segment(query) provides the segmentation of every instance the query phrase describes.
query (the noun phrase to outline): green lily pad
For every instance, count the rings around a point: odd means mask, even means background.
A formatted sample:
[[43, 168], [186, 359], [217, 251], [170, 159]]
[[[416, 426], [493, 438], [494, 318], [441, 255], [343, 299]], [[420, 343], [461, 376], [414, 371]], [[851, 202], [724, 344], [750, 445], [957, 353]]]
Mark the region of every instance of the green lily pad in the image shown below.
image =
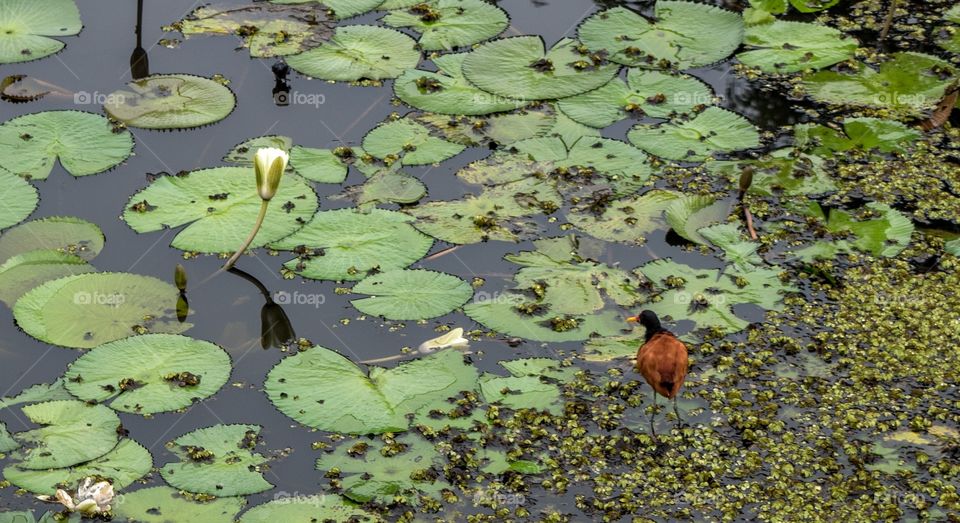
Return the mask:
[[799, 11], [806, 13], [822, 11], [839, 4], [840, 0], [790, 0], [791, 5]]
[[[305, 3], [318, 2], [333, 12], [335, 18], [342, 19], [355, 16], [377, 9], [383, 2], [383, 0], [269, 0], [273, 3], [278, 4], [301, 4]], [[379, 7], [382, 9], [389, 9], [386, 7]]]
[[16, 302], [13, 311], [17, 323], [27, 334], [47, 343], [73, 348], [89, 348], [143, 332], [166, 333], [178, 333], [190, 328], [191, 324], [178, 322], [174, 313], [178, 292], [173, 285], [152, 277], [126, 273], [92, 273], [72, 276], [49, 281], [26, 293]]
[[368, 374], [342, 355], [321, 347], [314, 347], [284, 359], [268, 374], [265, 390], [272, 403], [283, 413], [305, 425], [322, 430], [353, 434], [370, 434], [405, 431], [410, 423], [406, 415], [437, 409], [444, 409], [448, 404], [446, 400], [464, 390], [472, 390], [476, 387], [477, 370], [464, 362], [462, 353], [455, 350], [440, 351], [399, 365], [391, 370], [372, 366]]
[[870, 215], [877, 216], [872, 219], [856, 220], [853, 214], [841, 209], [831, 209], [828, 217], [817, 203], [810, 203], [806, 213], [824, 223], [828, 232], [846, 239], [840, 239], [832, 241], [820, 241], [812, 246], [793, 252], [803, 260], [818, 259], [830, 259], [841, 253], [850, 252], [854, 249], [870, 253], [875, 256], [893, 257], [903, 251], [909, 244], [914, 228], [913, 223], [902, 213], [884, 204], [872, 202], [865, 205]]
[[452, 275], [420, 269], [414, 270], [395, 270], [369, 276], [354, 286], [352, 292], [356, 294], [367, 295], [367, 298], [351, 300], [351, 304], [365, 314], [383, 317], [390, 320], [424, 320], [444, 315], [465, 304], [473, 294], [473, 290], [468, 283]]
[[644, 305], [667, 321], [689, 320], [695, 322], [697, 329], [714, 328], [725, 334], [737, 332], [746, 328], [750, 323], [735, 315], [733, 306], [750, 303], [766, 310], [782, 310], [782, 294], [797, 289], [781, 282], [778, 269], [756, 269], [749, 272], [740, 272], [728, 269], [721, 274], [720, 269], [698, 269], [674, 262], [668, 259], [660, 259], [639, 267], [636, 271], [662, 290], [657, 299]]
[[0, 453], [6, 453], [19, 448], [20, 444], [12, 438], [4, 423], [0, 422]]
[[543, 39], [538, 36], [520, 36], [497, 40], [483, 44], [465, 58], [462, 65], [462, 73], [473, 84], [486, 92], [512, 99], [533, 100], [546, 100], [562, 98], [593, 90], [605, 84], [614, 77], [618, 69], [615, 64], [595, 63], [588, 54], [579, 52], [576, 41], [564, 38], [547, 51]]
[[944, 247], [946, 252], [954, 256], [960, 257], [960, 238], [945, 242]]
[[104, 108], [108, 115], [128, 126], [149, 129], [183, 129], [199, 127], [217, 122], [227, 117], [235, 108], [236, 98], [232, 91], [223, 84], [208, 78], [184, 74], [156, 75], [129, 82], [126, 89], [120, 89], [107, 96]]
[[36, 188], [19, 176], [0, 170], [0, 193], [3, 197], [0, 201], [0, 230], [17, 224], [27, 218], [36, 208], [39, 201], [39, 196]]
[[502, 9], [481, 0], [431, 0], [405, 9], [392, 11], [381, 20], [387, 25], [399, 28], [409, 28], [421, 34], [419, 45], [424, 50], [450, 50], [456, 47], [466, 46], [480, 42], [496, 36], [505, 30], [509, 24], [509, 18]]
[[4, 0], [0, 6], [0, 63], [15, 63], [36, 60], [58, 52], [66, 45], [51, 37], [76, 35], [83, 29], [79, 11], [74, 0]]
[[317, 4], [293, 5], [279, 5], [275, 3], [260, 2], [254, 4], [222, 6], [201, 6], [173, 26], [187, 37], [202, 35], [224, 35], [240, 37], [253, 58], [264, 58], [296, 54], [318, 45], [332, 35], [333, 23], [327, 19], [325, 10]]
[[260, 426], [254, 425], [218, 425], [195, 430], [178, 438], [171, 443], [170, 450], [179, 457], [180, 461], [167, 463], [160, 467], [161, 476], [173, 487], [189, 492], [223, 497], [249, 495], [269, 490], [274, 486], [264, 479], [259, 467], [268, 462], [267, 458], [253, 451], [259, 439]]
[[556, 382], [571, 379], [576, 372], [571, 368], [561, 368], [559, 361], [546, 358], [529, 358], [499, 362], [512, 375], [505, 377], [487, 374], [480, 378], [480, 390], [485, 401], [489, 403], [498, 403], [513, 409], [530, 409], [543, 410], [559, 415], [562, 411], [561, 391]]
[[613, 336], [592, 338], [586, 341], [583, 346], [584, 352], [583, 356], [586, 361], [599, 361], [603, 362], [626, 358], [635, 358], [639, 348], [645, 341], [645, 336], [642, 330], [636, 330], [628, 334]]
[[17, 405], [31, 403], [35, 403], [59, 400], [75, 399], [65, 388], [62, 378], [59, 378], [50, 383], [42, 383], [36, 384], [25, 389], [13, 397], [6, 397], [0, 398], [0, 409], [5, 408], [10, 408]]
[[0, 265], [0, 300], [12, 308], [16, 301], [24, 294], [44, 282], [68, 276], [96, 272], [94, 267], [78, 256], [51, 250], [36, 250], [13, 256]]
[[892, 53], [891, 58], [876, 69], [863, 63], [858, 63], [842, 72], [822, 71], [804, 76], [803, 85], [809, 94], [816, 100], [832, 104], [887, 108], [905, 116], [920, 116], [925, 111], [934, 107], [942, 98], [946, 89], [958, 75], [957, 69], [948, 63], [933, 56], [912, 52]]
[[760, 144], [758, 131], [748, 120], [736, 113], [717, 107], [709, 107], [691, 119], [680, 123], [669, 122], [657, 125], [638, 125], [629, 131], [628, 136], [631, 143], [653, 155], [668, 159], [681, 161], [702, 161], [717, 153], [729, 153], [734, 151], [758, 147]]
[[746, 29], [745, 44], [759, 49], [749, 50], [738, 54], [737, 58], [743, 63], [769, 73], [789, 73], [812, 69], [820, 69], [853, 58], [858, 45], [856, 39], [845, 36], [843, 32], [825, 25], [778, 20], [771, 23], [754, 25]]
[[545, 342], [559, 342], [584, 340], [594, 335], [609, 336], [617, 333], [625, 326], [622, 317], [614, 311], [607, 310], [593, 315], [571, 316], [551, 314], [549, 308], [529, 314], [517, 308], [530, 305], [530, 301], [519, 294], [499, 294], [497, 299], [472, 302], [464, 307], [464, 312], [472, 319], [492, 330], [507, 335]]
[[23, 406], [22, 411], [27, 418], [41, 427], [17, 433], [13, 437], [23, 446], [13, 456], [20, 461], [15, 465], [22, 469], [37, 470], [69, 467], [97, 459], [111, 451], [118, 443], [117, 430], [121, 423], [115, 412], [103, 405], [89, 405], [79, 400], [60, 400]]
[[[318, 212], [304, 228], [279, 242], [272, 244], [271, 248], [281, 250], [295, 250], [301, 246], [306, 247], [307, 253], [303, 258], [289, 261], [285, 266], [296, 271], [302, 276], [313, 279], [359, 281], [373, 270], [388, 271], [405, 268], [423, 257], [433, 244], [433, 239], [416, 230], [411, 224], [415, 219], [400, 212], [376, 209], [364, 214], [350, 208]], [[310, 254], [312, 249], [322, 249], [324, 254], [316, 256]]]
[[290, 166], [299, 174], [309, 180], [320, 183], [341, 183], [346, 179], [348, 172], [348, 165], [337, 156], [333, 150], [327, 149], [309, 148], [295, 145], [290, 151]]
[[115, 410], [145, 415], [181, 409], [216, 393], [229, 378], [231, 368], [229, 355], [217, 345], [183, 336], [167, 334], [148, 334], [123, 339], [98, 346], [72, 363], [66, 373], [66, 388], [79, 399], [107, 404]]
[[516, 182], [508, 183], [485, 189], [477, 196], [469, 195], [460, 200], [428, 202], [404, 211], [418, 218], [413, 225], [422, 232], [447, 242], [457, 244], [470, 244], [489, 240], [516, 241], [530, 228], [524, 220], [528, 217], [559, 206], [561, 199], [555, 188], [539, 179], [528, 178]]
[[603, 128], [626, 118], [646, 116], [660, 118], [667, 118], [673, 115], [681, 115], [689, 113], [698, 105], [714, 103], [714, 96], [710, 87], [694, 77], [663, 72], [632, 68], [627, 70], [627, 81], [616, 78], [598, 89], [558, 101], [558, 106], [569, 117], [582, 124], [597, 128]]
[[287, 523], [315, 523], [319, 521], [334, 521], [371, 522], [382, 521], [377, 515], [367, 512], [355, 504], [342, 499], [338, 496], [331, 496], [321, 495], [304, 496], [298, 495], [277, 497], [272, 501], [256, 506], [244, 513], [240, 519], [239, 523], [273, 523], [280, 521]]
[[229, 163], [251, 167], [254, 165], [254, 159], [257, 151], [262, 148], [275, 148], [290, 153], [293, 146], [292, 138], [286, 136], [274, 135], [266, 135], [247, 140], [235, 146], [224, 156], [223, 161]]
[[792, 148], [782, 148], [756, 160], [730, 161], [720, 161], [710, 162], [706, 166], [709, 171], [726, 177], [732, 182], [736, 182], [742, 174], [742, 169], [748, 166], [754, 169], [753, 180], [748, 193], [768, 196], [781, 193], [787, 196], [808, 195], [816, 195], [834, 192], [837, 188], [827, 171], [828, 167], [825, 160], [818, 156], [798, 152]]
[[429, 128], [409, 118], [405, 118], [384, 123], [371, 130], [363, 139], [363, 147], [366, 152], [377, 158], [400, 157], [402, 165], [422, 165], [442, 162], [458, 154], [464, 150], [464, 146], [432, 135]]
[[513, 111], [479, 117], [453, 116], [429, 113], [417, 116], [416, 120], [426, 125], [434, 132], [453, 142], [472, 147], [498, 145], [511, 145], [520, 141], [547, 134], [555, 123], [557, 112], [545, 104], [544, 106], [518, 109]]
[[700, 229], [712, 224], [725, 221], [729, 215], [732, 207], [732, 202], [728, 200], [717, 200], [711, 196], [692, 195], [679, 198], [669, 205], [665, 211], [666, 222], [678, 235], [691, 242], [703, 245], [708, 245], [709, 241], [699, 233]]
[[34, 250], [51, 250], [80, 257], [84, 260], [89, 261], [96, 257], [104, 246], [104, 236], [100, 228], [94, 223], [74, 217], [60, 217], [54, 216], [31, 221], [4, 232], [0, 239], [0, 262], [6, 261], [15, 255]]
[[241, 497], [220, 497], [200, 502], [186, 497], [173, 488], [165, 486], [146, 488], [123, 494], [123, 503], [116, 504], [113, 508], [114, 517], [124, 521], [134, 521], [142, 523], [168, 523], [178, 521], [194, 521], [208, 523], [232, 523], [246, 502]]
[[29, 179], [47, 179], [58, 158], [65, 171], [76, 177], [90, 175], [106, 171], [120, 164], [131, 155], [134, 143], [131, 133], [125, 130], [116, 132], [107, 119], [99, 115], [77, 111], [48, 111], [21, 116], [7, 121], [0, 125], [0, 168]]
[[351, 82], [361, 80], [378, 80], [396, 78], [408, 69], [414, 69], [420, 60], [420, 54], [413, 39], [401, 32], [380, 27], [358, 25], [338, 27], [333, 37], [328, 41], [303, 53], [287, 57], [289, 66], [305, 75], [324, 80]]
[[599, 263], [582, 255], [579, 243], [574, 236], [541, 239], [533, 242], [537, 250], [505, 255], [504, 260], [522, 266], [514, 277], [518, 289], [538, 288], [543, 296], [537, 303], [547, 305], [552, 313], [570, 315], [589, 314], [604, 308], [606, 297], [622, 307], [629, 307], [641, 300], [639, 279], [624, 270]]
[[437, 67], [437, 72], [412, 69], [406, 71], [394, 82], [394, 94], [402, 101], [416, 108], [437, 113], [452, 115], [481, 115], [520, 108], [527, 102], [488, 93], [474, 86], [463, 76], [462, 69], [463, 60], [471, 53], [453, 53], [430, 58]]
[[415, 203], [424, 197], [427, 192], [426, 186], [417, 178], [401, 172], [396, 172], [389, 170], [383, 170], [371, 176], [363, 184], [347, 187], [342, 194], [330, 199], [350, 199], [365, 212], [369, 206], [381, 203], [391, 203], [410, 204]]
[[321, 471], [339, 470], [342, 477], [340, 483], [344, 497], [359, 503], [373, 503], [390, 504], [397, 498], [405, 499], [407, 503], [417, 505], [421, 495], [439, 499], [441, 490], [451, 487], [440, 474], [442, 461], [433, 444], [413, 435], [404, 435], [373, 446], [360, 441], [365, 450], [361, 453], [356, 452], [357, 447], [343, 444], [334, 452], [317, 459], [316, 468]]
[[37, 494], [54, 495], [58, 488], [64, 488], [72, 492], [76, 490], [76, 485], [86, 477], [108, 478], [115, 489], [122, 489], [149, 473], [153, 465], [150, 452], [134, 440], [124, 439], [112, 450], [97, 459], [65, 469], [30, 470], [11, 465], [3, 469], [4, 479], [21, 488]]
[[593, 51], [608, 51], [610, 60], [626, 65], [653, 68], [678, 68], [682, 69], [707, 65], [720, 61], [732, 54], [741, 43], [744, 31], [743, 20], [738, 14], [706, 4], [679, 1], [659, 0], [655, 6], [653, 22], [621, 6], [594, 14], [580, 25], [578, 34], [581, 41]]
[[575, 143], [581, 138], [586, 136], [595, 137], [601, 137], [601, 133], [598, 129], [584, 125], [571, 119], [563, 111], [558, 111], [554, 125], [546, 135], [548, 137], [555, 137], [561, 139], [564, 143], [571, 144]]
[[743, 230], [736, 224], [728, 222], [698, 229], [699, 236], [723, 251], [725, 261], [731, 264], [739, 270], [746, 272], [751, 270], [756, 266], [763, 265], [763, 260], [757, 252], [760, 246], [757, 242], [743, 240]]
[[832, 157], [836, 154], [852, 150], [859, 150], [868, 152], [891, 153], [895, 152], [902, 153], [914, 142], [922, 137], [921, 133], [898, 121], [875, 118], [850, 118], [843, 121], [843, 133], [822, 125], [811, 125], [803, 124], [795, 126], [795, 141], [797, 147], [823, 157]]
[[[157, 179], [148, 187], [133, 195], [122, 217], [132, 229], [139, 233], [152, 232], [190, 224], [176, 235], [171, 244], [174, 248], [188, 251], [212, 253], [232, 252], [243, 244], [257, 218], [262, 201], [256, 189], [254, 169], [237, 167], [221, 167], [194, 171], [182, 176], [165, 176]], [[286, 174], [280, 183], [278, 191], [271, 201], [262, 227], [249, 248], [261, 247], [289, 235], [301, 227], [317, 210], [318, 201], [315, 193], [308, 183], [297, 175]]]
[[571, 213], [566, 216], [567, 220], [578, 229], [598, 239], [629, 244], [644, 244], [648, 234], [667, 226], [663, 213], [680, 195], [671, 191], [653, 190], [640, 195], [625, 198], [614, 201], [599, 213], [591, 213], [585, 212]]

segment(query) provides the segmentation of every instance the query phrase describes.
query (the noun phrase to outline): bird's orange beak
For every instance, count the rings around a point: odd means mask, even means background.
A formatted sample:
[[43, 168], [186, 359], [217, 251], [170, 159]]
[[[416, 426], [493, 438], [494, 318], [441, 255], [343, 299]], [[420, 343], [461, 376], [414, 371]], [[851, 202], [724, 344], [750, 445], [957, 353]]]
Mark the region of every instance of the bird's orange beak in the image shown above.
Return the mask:
[[637, 316], [633, 316], [626, 318], [626, 321], [629, 322], [634, 323], [639, 322], [639, 317]]

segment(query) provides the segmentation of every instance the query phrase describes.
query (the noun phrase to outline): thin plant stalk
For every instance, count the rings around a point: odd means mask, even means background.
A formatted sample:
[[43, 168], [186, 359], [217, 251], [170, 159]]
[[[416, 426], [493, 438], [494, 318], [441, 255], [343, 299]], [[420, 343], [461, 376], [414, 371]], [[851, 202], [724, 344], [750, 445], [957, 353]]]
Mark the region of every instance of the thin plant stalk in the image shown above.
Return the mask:
[[251, 232], [241, 247], [231, 256], [220, 270], [219, 273], [230, 269], [251, 244], [262, 226], [264, 220], [266, 215], [269, 204], [269, 200], [262, 200], [258, 216]]
[[895, 16], [895, 12], [899, 4], [899, 0], [890, 0], [890, 3], [883, 27], [879, 37], [879, 41], [885, 40], [892, 25]]

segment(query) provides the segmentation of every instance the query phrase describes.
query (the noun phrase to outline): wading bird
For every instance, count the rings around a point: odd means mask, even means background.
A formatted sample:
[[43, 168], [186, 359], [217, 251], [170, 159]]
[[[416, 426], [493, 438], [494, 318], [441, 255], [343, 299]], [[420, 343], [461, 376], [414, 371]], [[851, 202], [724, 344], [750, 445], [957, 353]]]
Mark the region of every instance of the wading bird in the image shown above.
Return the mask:
[[635, 367], [653, 389], [654, 410], [651, 416], [651, 433], [655, 433], [653, 421], [656, 410], [656, 397], [658, 393], [666, 398], [674, 400], [674, 409], [679, 422], [680, 418], [676, 398], [687, 374], [688, 362], [688, 355], [686, 346], [670, 332], [662, 327], [659, 319], [655, 313], [645, 309], [640, 315], [627, 318], [627, 322], [638, 322], [646, 329], [644, 342], [637, 352]]

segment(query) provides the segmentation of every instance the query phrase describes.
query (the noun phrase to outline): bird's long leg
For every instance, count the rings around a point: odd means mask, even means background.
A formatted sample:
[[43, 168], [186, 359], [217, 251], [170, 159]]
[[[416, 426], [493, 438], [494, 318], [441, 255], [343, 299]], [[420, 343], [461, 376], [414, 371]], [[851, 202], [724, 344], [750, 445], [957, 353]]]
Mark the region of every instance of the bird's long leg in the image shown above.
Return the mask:
[[653, 406], [650, 419], [650, 423], [651, 433], [655, 439], [656, 436], [654, 425], [654, 419], [656, 412], [656, 398], [657, 394], [655, 390], [653, 392]]
[[675, 396], [673, 399], [674, 405], [674, 409], [677, 420], [678, 425], [682, 424], [682, 420], [678, 409], [677, 397]]

